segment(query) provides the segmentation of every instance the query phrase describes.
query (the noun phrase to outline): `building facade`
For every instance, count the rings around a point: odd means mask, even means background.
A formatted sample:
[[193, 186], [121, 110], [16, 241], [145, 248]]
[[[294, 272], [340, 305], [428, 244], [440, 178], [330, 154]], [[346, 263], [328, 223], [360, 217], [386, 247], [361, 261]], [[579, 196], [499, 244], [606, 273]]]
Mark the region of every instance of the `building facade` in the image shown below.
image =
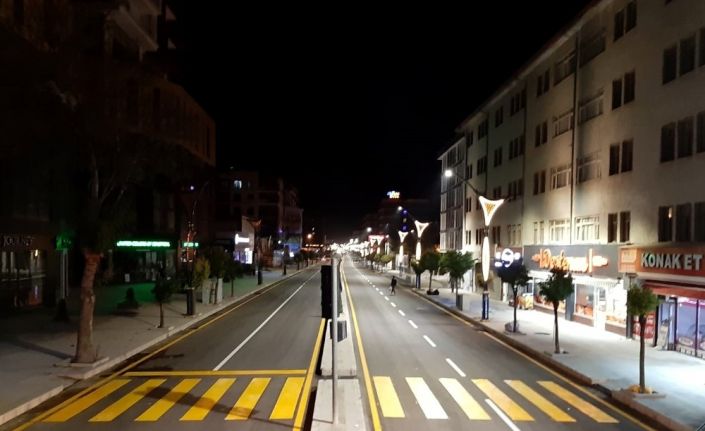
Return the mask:
[[[459, 177], [443, 179], [441, 199], [441, 248], [479, 251], [485, 231], [494, 247], [523, 247], [525, 262], [549, 254], [545, 267], [533, 266], [531, 274], [536, 281], [547, 277], [549, 268], [562, 256], [568, 259], [576, 280], [575, 296], [567, 304], [566, 317], [620, 332], [628, 325], [624, 303], [629, 282], [650, 284], [654, 274], [647, 271], [625, 272], [618, 270], [620, 248], [670, 246], [684, 253], [705, 241], [705, 192], [695, 185], [703, 180], [705, 161], [705, 3], [697, 0], [665, 1], [597, 0], [550, 42], [457, 128], [458, 138], [440, 157], [444, 169], [452, 169], [489, 198], [506, 198], [488, 229], [477, 206], [477, 196]], [[692, 308], [687, 329], [675, 326], [665, 332], [673, 348], [679, 348], [679, 334], [705, 322], [701, 299], [705, 285], [695, 274], [685, 278], [674, 270], [670, 282], [679, 282], [677, 291], [655, 286], [663, 305], [672, 300]], [[695, 355], [704, 353], [695, 329], [689, 342]]]

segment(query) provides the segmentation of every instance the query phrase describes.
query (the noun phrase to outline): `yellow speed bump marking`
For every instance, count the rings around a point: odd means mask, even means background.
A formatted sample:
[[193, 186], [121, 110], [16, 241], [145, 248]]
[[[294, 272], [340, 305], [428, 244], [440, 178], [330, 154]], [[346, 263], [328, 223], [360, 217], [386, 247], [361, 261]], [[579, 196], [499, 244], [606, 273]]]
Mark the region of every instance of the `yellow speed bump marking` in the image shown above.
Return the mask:
[[481, 406], [455, 378], [440, 378], [439, 381], [443, 385], [470, 420], [491, 420], [490, 416], [485, 411]]
[[150, 422], [158, 420], [184, 396], [188, 393], [199, 383], [201, 379], [196, 378], [194, 379], [184, 379], [180, 382], [166, 395], [135, 419], [135, 421], [142, 422]]
[[618, 423], [618, 420], [610, 416], [594, 406], [553, 382], [549, 381], [540, 381], [537, 383], [564, 401], [599, 423]]
[[110, 422], [127, 410], [142, 399], [153, 390], [160, 386], [167, 379], [150, 379], [121, 398], [90, 419], [89, 422]]
[[64, 422], [79, 414], [128, 383], [131, 379], [116, 379], [109, 382], [90, 393], [61, 409], [44, 420], [44, 422]]
[[534, 419], [529, 413], [516, 403], [509, 398], [506, 394], [499, 389], [487, 379], [472, 379], [473, 383], [503, 411], [504, 411], [511, 420], [516, 421], [533, 421]]
[[232, 409], [225, 419], [228, 420], [243, 420], [248, 419], [254, 409], [262, 394], [263, 394], [271, 379], [269, 378], [254, 378], [249, 384]]
[[124, 373], [124, 376], [133, 377], [187, 377], [210, 376], [256, 376], [263, 375], [267, 376], [290, 375], [305, 375], [307, 370], [299, 369], [282, 369], [278, 370], [221, 370], [215, 371], [211, 370], [177, 371], [136, 371]]
[[405, 414], [402, 407], [390, 377], [384, 376], [373, 376], [373, 379], [383, 416], [385, 417], [398, 418], [404, 418]]
[[292, 419], [294, 416], [299, 395], [304, 383], [304, 377], [290, 377], [287, 378], [278, 398], [274, 408], [270, 416], [270, 420], [285, 420]]
[[545, 413], [554, 420], [558, 422], [575, 422], [575, 419], [567, 414], [557, 406], [532, 389], [521, 381], [515, 380], [505, 380], [505, 382], [517, 392]]
[[221, 378], [216, 381], [206, 392], [180, 419], [180, 421], [199, 421], [204, 419], [225, 393], [234, 383], [236, 379], [234, 378]]

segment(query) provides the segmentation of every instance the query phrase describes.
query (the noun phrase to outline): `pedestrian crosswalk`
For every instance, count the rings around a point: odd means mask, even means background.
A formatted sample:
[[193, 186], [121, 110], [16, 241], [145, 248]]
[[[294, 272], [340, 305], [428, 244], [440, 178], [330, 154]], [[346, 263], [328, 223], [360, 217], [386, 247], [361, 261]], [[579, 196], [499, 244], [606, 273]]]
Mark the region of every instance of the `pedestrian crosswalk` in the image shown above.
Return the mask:
[[616, 419], [564, 387], [552, 381], [525, 382], [520, 380], [505, 380], [494, 382], [487, 379], [472, 379], [440, 378], [436, 380], [419, 377], [409, 377], [394, 379], [388, 376], [373, 376], [374, 387], [381, 414], [385, 418], [396, 419], [418, 416], [419, 412], [427, 419], [436, 420], [446, 420], [453, 409], [459, 409], [462, 413], [462, 417], [472, 421], [485, 421], [492, 420], [490, 405], [498, 407], [506, 417], [515, 422], [528, 422], [549, 419], [556, 422], [567, 423], [586, 420], [602, 424], [619, 423]]
[[184, 422], [218, 419], [226, 421], [242, 421], [254, 418], [276, 421], [293, 421], [306, 377], [275, 375], [266, 377], [261, 375], [250, 376], [220, 377], [217, 373], [200, 377], [168, 376], [151, 378], [124, 376], [111, 380], [94, 390], [60, 408], [44, 419], [43, 422], [56, 423], [72, 421], [86, 421], [92, 423], [111, 422], [117, 419], [138, 422], [153, 422], [170, 418]]

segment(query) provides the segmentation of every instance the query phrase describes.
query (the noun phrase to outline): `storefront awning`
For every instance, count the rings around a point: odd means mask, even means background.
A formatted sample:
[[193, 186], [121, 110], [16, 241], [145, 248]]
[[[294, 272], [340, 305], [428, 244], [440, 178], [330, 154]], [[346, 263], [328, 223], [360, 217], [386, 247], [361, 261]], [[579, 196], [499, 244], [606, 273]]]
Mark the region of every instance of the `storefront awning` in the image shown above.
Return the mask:
[[677, 284], [673, 284], [648, 280], [644, 282], [644, 287], [648, 287], [656, 294], [666, 296], [674, 296], [705, 300], [705, 286], [701, 286]]

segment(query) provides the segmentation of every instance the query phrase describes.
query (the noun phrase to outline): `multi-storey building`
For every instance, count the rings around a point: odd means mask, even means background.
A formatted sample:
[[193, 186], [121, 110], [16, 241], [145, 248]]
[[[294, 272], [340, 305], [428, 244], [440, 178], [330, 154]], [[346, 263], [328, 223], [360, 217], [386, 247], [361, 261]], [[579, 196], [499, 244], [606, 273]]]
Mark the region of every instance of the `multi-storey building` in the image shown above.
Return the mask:
[[[440, 157], [444, 169], [454, 169], [456, 178], [443, 178], [441, 197], [441, 248], [479, 251], [486, 227], [477, 205], [477, 195], [462, 179], [489, 198], [506, 198], [487, 231], [492, 246], [521, 249], [533, 280], [528, 290], [537, 294], [536, 283], [546, 278], [550, 267], [567, 262], [574, 276], [575, 294], [560, 307], [566, 318], [624, 334], [627, 326], [626, 289], [635, 282], [651, 287], [663, 301], [647, 327], [650, 340], [702, 357], [705, 353], [705, 269], [700, 260], [705, 252], [705, 193], [696, 185], [703, 180], [705, 164], [705, 3], [697, 0], [661, 1], [603, 0], [593, 2], [579, 17], [554, 38], [457, 128], [458, 138]], [[507, 290], [495, 285], [496, 296], [503, 296]]]
[[[97, 158], [111, 158], [109, 151], [124, 143], [126, 148], [159, 148], [159, 157], [154, 157], [152, 166], [139, 166], [144, 175], [134, 175], [126, 184], [123, 200], [125, 212], [130, 214], [124, 240], [159, 240], [164, 247], [116, 248], [106, 260], [109, 271], [130, 273], [138, 278], [153, 275], [155, 265], [173, 267], [180, 241], [188, 230], [197, 230], [206, 238], [207, 204], [201, 203], [197, 211], [193, 211], [202, 185], [191, 182], [196, 175], [183, 175], [184, 187], [169, 175], [157, 174], [163, 168], [179, 172], [201, 172], [215, 165], [215, 124], [209, 116], [183, 88], [166, 80], [153, 65], [149, 67], [142, 63], [144, 54], [157, 49], [157, 18], [168, 9], [157, 0], [107, 1], [103, 2], [52, 0], [0, 0], [0, 37], [3, 63], [9, 65], [1, 71], [0, 106], [3, 138], [0, 142], [0, 186], [4, 191], [0, 217], [0, 308], [17, 308], [52, 302], [67, 267], [77, 276], [81, 268], [79, 250], [65, 262], [66, 253], [56, 251], [67, 246], [67, 241], [57, 245], [57, 236], [66, 240], [65, 232], [75, 231], [85, 188], [85, 167], [72, 158], [82, 154], [76, 143], [79, 129], [87, 135], [114, 140], [95, 151]], [[115, 169], [115, 174], [126, 174], [132, 166], [124, 166], [125, 170]]]
[[[303, 210], [299, 206], [298, 191], [284, 182], [281, 178], [263, 175], [257, 172], [228, 170], [220, 174], [215, 196], [216, 207], [215, 215], [216, 237], [218, 242], [237, 253], [238, 249], [235, 238], [236, 234], [244, 237], [243, 232], [252, 226], [243, 225], [243, 220], [261, 220], [258, 235], [267, 244], [260, 244], [260, 250], [264, 251], [263, 257], [268, 261], [272, 256], [271, 252], [275, 249], [283, 249], [287, 246], [292, 254], [301, 249], [302, 237], [302, 222]], [[240, 260], [246, 260], [244, 252], [236, 256]]]

